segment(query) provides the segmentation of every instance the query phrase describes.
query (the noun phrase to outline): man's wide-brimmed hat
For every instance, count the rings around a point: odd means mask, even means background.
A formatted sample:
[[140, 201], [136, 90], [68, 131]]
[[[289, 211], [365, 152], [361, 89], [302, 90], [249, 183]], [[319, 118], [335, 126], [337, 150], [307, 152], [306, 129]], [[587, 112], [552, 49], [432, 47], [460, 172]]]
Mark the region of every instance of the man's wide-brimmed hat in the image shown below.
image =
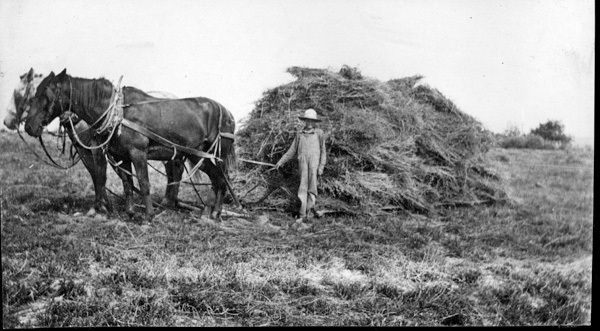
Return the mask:
[[317, 114], [315, 110], [311, 108], [310, 108], [305, 111], [304, 116], [299, 116], [300, 119], [304, 120], [308, 120], [318, 122], [322, 122], [320, 121], [322, 120], [318, 119]]

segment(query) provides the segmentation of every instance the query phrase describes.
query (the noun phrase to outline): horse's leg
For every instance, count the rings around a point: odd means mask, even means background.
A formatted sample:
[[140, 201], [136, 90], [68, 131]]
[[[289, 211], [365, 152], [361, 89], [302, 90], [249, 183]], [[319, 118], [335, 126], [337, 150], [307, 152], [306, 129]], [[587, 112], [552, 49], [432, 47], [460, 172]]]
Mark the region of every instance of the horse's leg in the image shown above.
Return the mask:
[[125, 198], [125, 209], [127, 214], [131, 217], [134, 215], [133, 192], [133, 179], [131, 175], [131, 171], [132, 169], [130, 161], [124, 161], [115, 169], [118, 175], [122, 180]]
[[200, 168], [204, 172], [208, 175], [210, 179], [212, 184], [212, 188], [215, 194], [215, 202], [211, 209], [210, 218], [216, 220], [220, 220], [220, 215], [221, 217], [223, 199], [225, 194], [226, 186], [226, 182], [219, 168], [217, 168], [210, 160], [205, 160]]
[[90, 175], [94, 186], [95, 196], [95, 205], [88, 212], [89, 215], [93, 215], [97, 212], [107, 212], [106, 205], [107, 197], [104, 189], [106, 180], [106, 162], [104, 159], [104, 170], [96, 161], [96, 157], [95, 153], [80, 146], [74, 145], [83, 163]]
[[146, 213], [145, 217], [146, 221], [151, 220], [154, 213], [152, 202], [150, 195], [150, 186], [148, 173], [147, 156], [147, 152], [136, 148], [132, 148], [129, 152], [132, 161], [135, 167], [136, 173], [138, 180], [140, 192], [142, 196], [146, 209]]
[[181, 179], [184, 168], [184, 161], [180, 159], [177, 159], [168, 161], [165, 165], [165, 168], [167, 176], [167, 188], [166, 186], [165, 196], [162, 201], [161, 204], [168, 206], [177, 206], [177, 197], [180, 184], [179, 182]]
[[[88, 211], [87, 215], [93, 215], [97, 212], [108, 213], [107, 207], [108, 205], [108, 200], [105, 189], [106, 179], [106, 160], [101, 150], [97, 149], [91, 150], [87, 149], [76, 143], [73, 144], [84, 165], [90, 174], [94, 186], [95, 196], [95, 201], [94, 206]], [[65, 125], [65, 128], [72, 142], [76, 141], [73, 134], [75, 130], [82, 141], [87, 145], [96, 146], [97, 144], [88, 126], [83, 121], [74, 127], [69, 124]]]
[[111, 209], [108, 198], [106, 190], [107, 172], [107, 161], [103, 151], [100, 149], [93, 149], [92, 152], [94, 164], [95, 172], [95, 182], [96, 202], [96, 206], [99, 212], [106, 213]]

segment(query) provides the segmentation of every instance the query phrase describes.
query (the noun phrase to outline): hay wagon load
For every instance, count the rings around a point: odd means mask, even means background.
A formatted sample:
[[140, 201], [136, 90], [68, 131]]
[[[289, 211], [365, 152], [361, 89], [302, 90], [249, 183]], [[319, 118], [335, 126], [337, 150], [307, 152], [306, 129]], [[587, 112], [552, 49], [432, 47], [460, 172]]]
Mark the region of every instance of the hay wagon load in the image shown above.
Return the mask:
[[[461, 111], [437, 90], [419, 83], [423, 76], [416, 76], [383, 82], [365, 77], [356, 69], [344, 65], [338, 73], [323, 69], [292, 67], [286, 71], [297, 77], [295, 81], [267, 90], [246, 119], [238, 133], [238, 155], [243, 158], [258, 160], [267, 163], [277, 163], [290, 144], [299, 125], [297, 117], [303, 109], [314, 108], [324, 120], [320, 127], [328, 134], [327, 142], [328, 160], [319, 189], [321, 207], [343, 208], [355, 212], [378, 210], [404, 210], [410, 212], [427, 213], [449, 206], [503, 202], [506, 196], [500, 186], [498, 177], [486, 168], [485, 154], [492, 143], [492, 135], [475, 119]], [[240, 193], [248, 199], [253, 196], [256, 203], [285, 204], [293, 199], [298, 180], [294, 162], [290, 162], [280, 173], [266, 172], [259, 165], [247, 163], [240, 164], [238, 180], [243, 186]]]

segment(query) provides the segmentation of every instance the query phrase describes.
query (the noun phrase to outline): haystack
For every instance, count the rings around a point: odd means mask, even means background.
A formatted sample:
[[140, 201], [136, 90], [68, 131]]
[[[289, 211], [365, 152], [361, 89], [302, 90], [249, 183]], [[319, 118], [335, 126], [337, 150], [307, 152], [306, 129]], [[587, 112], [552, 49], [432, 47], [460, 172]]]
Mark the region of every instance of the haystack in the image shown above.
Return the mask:
[[[296, 131], [303, 127], [297, 117], [307, 108], [314, 108], [323, 121], [319, 126], [328, 134], [327, 143], [328, 159], [319, 189], [321, 203], [334, 205], [358, 211], [400, 209], [412, 212], [427, 213], [446, 206], [501, 202], [505, 197], [496, 176], [486, 169], [484, 155], [492, 143], [491, 134], [475, 119], [461, 111], [437, 90], [419, 83], [423, 77], [417, 76], [383, 82], [365, 77], [355, 68], [343, 66], [338, 73], [323, 69], [292, 67], [286, 71], [296, 77], [295, 81], [267, 90], [246, 119], [237, 134], [238, 155], [243, 158], [275, 164], [290, 146]], [[290, 162], [280, 172], [269, 171], [263, 166], [247, 163], [240, 164], [237, 185], [245, 202], [258, 201], [268, 204], [282, 204], [295, 201], [298, 179], [296, 162]]]

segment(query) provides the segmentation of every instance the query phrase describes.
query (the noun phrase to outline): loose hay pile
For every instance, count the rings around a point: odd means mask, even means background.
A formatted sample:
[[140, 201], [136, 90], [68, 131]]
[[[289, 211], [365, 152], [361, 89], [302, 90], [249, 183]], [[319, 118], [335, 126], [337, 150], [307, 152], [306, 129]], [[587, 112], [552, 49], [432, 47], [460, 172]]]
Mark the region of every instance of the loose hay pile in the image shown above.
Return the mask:
[[[328, 136], [327, 141], [328, 160], [319, 186], [320, 202], [356, 210], [387, 209], [401, 209], [411, 212], [427, 213], [444, 206], [497, 202], [504, 199], [505, 195], [498, 185], [498, 178], [486, 170], [483, 156], [492, 143], [491, 136], [478, 121], [462, 112], [438, 91], [426, 85], [417, 85], [422, 76], [416, 76], [384, 82], [364, 77], [357, 69], [343, 66], [339, 73], [321, 69], [291, 67], [287, 71], [296, 77], [295, 81], [266, 91], [237, 134], [238, 154], [243, 158], [275, 164], [290, 146], [296, 131], [303, 127], [297, 117], [307, 108], [314, 108], [323, 120], [320, 126]], [[298, 182], [297, 163], [289, 162], [280, 173], [274, 171], [266, 172], [264, 167], [246, 163], [240, 164], [238, 179], [243, 199], [249, 201], [250, 190], [264, 197], [258, 200], [276, 204], [295, 199]], [[274, 194], [265, 200], [275, 190]]]

